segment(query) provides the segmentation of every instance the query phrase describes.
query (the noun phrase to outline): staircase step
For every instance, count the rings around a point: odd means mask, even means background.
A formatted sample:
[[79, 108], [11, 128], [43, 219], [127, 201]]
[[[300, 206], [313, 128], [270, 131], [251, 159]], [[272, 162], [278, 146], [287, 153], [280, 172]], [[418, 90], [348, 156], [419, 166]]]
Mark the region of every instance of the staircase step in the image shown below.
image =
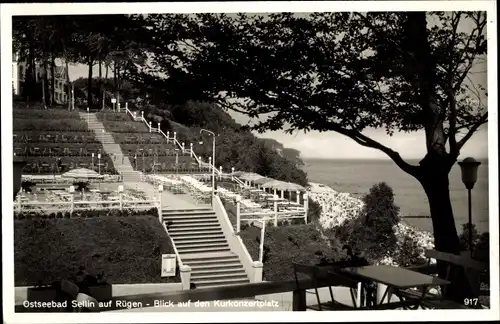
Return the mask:
[[174, 221], [179, 221], [184, 220], [182, 221], [201, 220], [214, 219], [218, 220], [215, 214], [197, 215], [168, 215], [162, 214], [164, 220], [167, 221], [169, 220]]
[[168, 230], [168, 234], [175, 240], [178, 237], [196, 237], [199, 235], [210, 235], [208, 234], [217, 235], [223, 235], [223, 231], [219, 228], [218, 230], [214, 231], [172, 231]]
[[217, 219], [214, 214], [213, 216], [207, 216], [199, 218], [198, 217], [194, 217], [182, 218], [182, 216], [181, 216], [174, 218], [163, 218], [164, 221], [171, 224], [186, 224], [207, 223], [211, 223], [215, 222], [218, 223], [218, 219]]
[[203, 284], [198, 284], [196, 285], [200, 288], [213, 288], [225, 286], [233, 286], [238, 285], [251, 283], [250, 282], [249, 280], [243, 281], [245, 280], [234, 280], [236, 281], [224, 282], [217, 284], [218, 283], [212, 284], [207, 284], [201, 283]]
[[216, 213], [212, 210], [214, 209], [206, 208], [201, 208], [197, 209], [167, 209], [162, 211], [163, 215], [176, 215], [180, 214], [185, 215], [193, 215], [209, 213], [215, 214]]
[[211, 285], [215, 286], [226, 285], [226, 283], [238, 284], [241, 283], [241, 284], [250, 282], [249, 281], [248, 279], [233, 278], [235, 279], [226, 279], [206, 280], [195, 280], [197, 281], [191, 280], [198, 286], [204, 285], [203, 286], [203, 287], [207, 287], [207, 286]]
[[195, 248], [183, 249], [180, 252], [178, 248], [179, 254], [204, 253], [215, 252], [223, 252], [225, 251], [230, 252], [230, 250], [229, 246], [225, 247], [224, 246], [220, 247], [215, 247]]
[[220, 243], [216, 242], [210, 243], [194, 243], [180, 244], [176, 244], [176, 246], [179, 251], [180, 252], [185, 250], [194, 249], [203, 249], [208, 248], [206, 249], [215, 248], [222, 248], [229, 247], [227, 241], [225, 241]]
[[[242, 264], [238, 261], [234, 261], [226, 262], [219, 263], [222, 261], [216, 261], [216, 260], [213, 262], [220, 262], [216, 264], [203, 263], [193, 264], [190, 263], [189, 265], [192, 269], [192, 273], [196, 272], [211, 271], [209, 272], [216, 271], [225, 269], [230, 270], [234, 270], [243, 269], [243, 268]], [[187, 263], [183, 261], [185, 265]]]
[[[218, 235], [200, 235], [196, 236], [196, 239], [225, 239], [225, 236], [222, 234]], [[178, 241], [179, 243], [183, 241], [188, 240], [188, 241], [194, 239], [193, 237], [186, 237], [178, 236], [180, 237], [176, 237], [175, 240], [176, 244]]]
[[197, 232], [197, 234], [208, 234], [209, 231], [211, 233], [216, 232], [221, 232], [222, 234], [222, 230], [220, 226], [205, 226], [207, 227], [201, 226], [197, 226], [177, 227], [172, 227], [168, 226], [168, 232], [171, 233], [179, 233], [181, 234], [193, 232]]
[[169, 228], [169, 229], [186, 228], [186, 227], [193, 228], [200, 228], [215, 227], [219, 225], [219, 223], [217, 219], [213, 220], [207, 220], [203, 219], [200, 221], [196, 222], [196, 220], [186, 221], [188, 222], [174, 221], [171, 222], [167, 221]]
[[196, 274], [197, 278], [201, 278], [198, 276], [201, 276], [209, 274], [238, 274], [242, 273], [246, 275], [245, 271], [242, 265], [238, 266], [240, 267], [228, 268], [223, 268], [217, 269], [219, 268], [207, 270], [208, 269], [200, 269], [191, 267], [192, 271], [191, 272], [192, 276]]
[[225, 278], [230, 279], [242, 279], [247, 280], [248, 278], [243, 269], [241, 273], [231, 273], [211, 274], [206, 275], [202, 274], [200, 275], [196, 274], [192, 274], [191, 276], [191, 280], [195, 281], [202, 280], [217, 280]]
[[218, 244], [223, 243], [227, 244], [227, 239], [226, 241], [225, 237], [219, 238], [199, 239], [198, 237], [195, 239], [187, 240], [183, 240], [175, 239], [174, 242], [177, 247], [185, 246], [191, 244], [200, 244], [205, 245], [203, 244], [220, 243]]

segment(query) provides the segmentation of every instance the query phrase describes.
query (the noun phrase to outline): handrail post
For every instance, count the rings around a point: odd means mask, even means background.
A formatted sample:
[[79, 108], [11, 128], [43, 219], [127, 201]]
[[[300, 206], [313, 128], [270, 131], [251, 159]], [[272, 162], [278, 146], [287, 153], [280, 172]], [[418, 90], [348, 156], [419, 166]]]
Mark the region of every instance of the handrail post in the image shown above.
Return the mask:
[[158, 131], [159, 133], [161, 129], [160, 128], [160, 122], [157, 123], [158, 127]]
[[17, 209], [19, 213], [22, 211], [21, 201], [21, 197], [18, 193], [17, 198]]
[[240, 213], [241, 201], [241, 197], [242, 196], [238, 195], [236, 197], [236, 214], [237, 218], [236, 231], [238, 233], [240, 232], [241, 224], [241, 219], [240, 221], [241, 216]]
[[185, 143], [184, 142], [181, 144], [182, 148], [182, 153], [186, 152], [185, 151]]
[[273, 196], [274, 202], [274, 226], [277, 227], [278, 225], [278, 206], [277, 201], [278, 197], [276, 194]]
[[175, 145], [176, 139], [176, 133], [174, 130], [173, 137], [173, 142]]
[[126, 111], [130, 111], [128, 109], [128, 102], [125, 102], [125, 105]]
[[149, 131], [151, 134], [152, 130], [152, 123], [150, 120], [149, 125]]
[[163, 185], [161, 184], [160, 183], [158, 187], [159, 195], [158, 204], [158, 208], [159, 220], [161, 224], [163, 222], [162, 211], [162, 199]]
[[190, 143], [190, 156], [193, 157], [193, 143]]
[[304, 198], [304, 216], [305, 224], [309, 223], [308, 222], [308, 196], [307, 191], [306, 194], [305, 192], [303, 196]]
[[180, 273], [182, 285], [182, 290], [189, 290], [191, 285], [190, 286], [191, 280], [191, 267], [190, 267], [187, 265], [180, 265]]
[[222, 172], [223, 169], [221, 165], [219, 168], [220, 172], [219, 173], [219, 180], [221, 180], [222, 179], [223, 171]]
[[265, 230], [266, 225], [267, 221], [267, 217], [265, 216], [261, 219], [262, 221], [261, 236], [260, 240], [259, 251], [259, 262], [263, 263], [264, 246]]
[[74, 196], [75, 188], [74, 186], [70, 186], [69, 191], [71, 193], [70, 206], [70, 219], [74, 211]]
[[119, 101], [117, 104], [117, 110], [119, 113], [121, 109], [121, 105]]
[[167, 136], [167, 145], [169, 142], [169, 132], [168, 130], [166, 134]]
[[124, 189], [123, 185], [119, 185], [118, 187], [119, 199], [119, 205], [120, 211], [123, 211], [123, 193]]

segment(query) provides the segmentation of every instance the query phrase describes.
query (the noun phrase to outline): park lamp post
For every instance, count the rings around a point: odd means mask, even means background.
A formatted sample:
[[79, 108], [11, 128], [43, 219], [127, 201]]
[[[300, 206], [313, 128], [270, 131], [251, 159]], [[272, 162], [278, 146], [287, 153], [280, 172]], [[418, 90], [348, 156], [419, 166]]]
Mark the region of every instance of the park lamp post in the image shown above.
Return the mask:
[[213, 139], [212, 148], [212, 189], [212, 196], [216, 195], [215, 194], [215, 152], [215, 133], [211, 131], [205, 129], [201, 129], [200, 131], [200, 135], [202, 132], [206, 132], [212, 135]]
[[468, 191], [468, 227], [469, 231], [468, 235], [470, 256], [472, 257], [472, 219], [471, 196], [471, 192], [477, 180], [477, 176], [478, 168], [481, 163], [473, 158], [471, 157], [466, 157], [463, 161], [458, 163], [461, 168], [462, 181]]

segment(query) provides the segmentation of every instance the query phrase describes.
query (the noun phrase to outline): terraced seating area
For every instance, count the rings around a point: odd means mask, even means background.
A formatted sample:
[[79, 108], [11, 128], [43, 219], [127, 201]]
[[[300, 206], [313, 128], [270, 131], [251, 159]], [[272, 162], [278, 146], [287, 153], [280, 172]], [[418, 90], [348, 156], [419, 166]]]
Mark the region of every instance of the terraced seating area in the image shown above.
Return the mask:
[[[145, 173], [192, 173], [207, 172], [206, 168], [200, 168], [199, 163], [186, 152], [182, 153], [178, 146], [171, 141], [168, 144], [165, 137], [154, 130], [150, 132], [148, 127], [141, 121], [135, 121], [128, 115], [124, 113], [108, 112], [100, 112], [96, 114], [98, 119], [104, 126], [106, 130], [112, 134], [115, 142], [120, 145], [123, 156], [114, 156], [113, 159], [128, 158], [134, 170], [141, 171]], [[185, 148], [189, 148], [187, 142]]]
[[[99, 171], [103, 174], [117, 174], [110, 157], [104, 151], [102, 145], [88, 128], [86, 122], [80, 119], [78, 112], [70, 111], [63, 109], [46, 109], [38, 110], [25, 107], [13, 110], [13, 147], [15, 156], [23, 156], [27, 162], [24, 172], [26, 174], [55, 174], [62, 173], [74, 168], [83, 167]], [[97, 159], [100, 152], [101, 160]], [[62, 159], [58, 165], [58, 158]]]
[[85, 131], [86, 132], [79, 131], [71, 132], [71, 131], [60, 134], [49, 131], [17, 131], [13, 136], [13, 141], [15, 144], [18, 143], [26, 144], [27, 143], [70, 143], [100, 143], [95, 137], [93, 133]]
[[91, 157], [85, 156], [86, 157], [70, 156], [61, 156], [61, 166], [58, 167], [57, 157], [49, 157], [29, 156], [25, 158], [27, 164], [23, 170], [23, 174], [56, 174], [63, 173], [76, 168], [87, 168], [93, 170], [98, 171], [102, 174], [118, 174], [115, 169], [113, 164], [109, 156], [101, 157], [100, 169], [98, 163], [98, 159], [94, 157], [94, 162], [92, 165]]

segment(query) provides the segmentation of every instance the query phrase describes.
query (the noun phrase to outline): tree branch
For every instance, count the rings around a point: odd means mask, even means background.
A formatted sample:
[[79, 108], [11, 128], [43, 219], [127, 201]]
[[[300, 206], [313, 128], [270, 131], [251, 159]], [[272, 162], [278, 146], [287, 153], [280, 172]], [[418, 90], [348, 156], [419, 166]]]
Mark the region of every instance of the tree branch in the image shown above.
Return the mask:
[[488, 118], [488, 112], [485, 113], [485, 114], [481, 116], [479, 120], [470, 128], [468, 132], [456, 145], [456, 149], [457, 157], [460, 151], [460, 150], [465, 144], [472, 136], [477, 130], [480, 126], [486, 123]]
[[450, 146], [450, 153], [453, 155], [457, 154], [459, 149], [457, 149], [456, 134], [457, 109], [456, 104], [455, 91], [450, 88], [447, 90], [450, 107], [449, 130], [448, 134], [449, 138]]
[[377, 149], [381, 151], [391, 158], [402, 170], [416, 178], [419, 176], [419, 167], [417, 166], [411, 165], [402, 158], [398, 152], [394, 151], [388, 147], [364, 135], [358, 131], [354, 130], [347, 130], [335, 124], [330, 124], [330, 129], [336, 132], [346, 136], [352, 139], [359, 144], [366, 147]]

